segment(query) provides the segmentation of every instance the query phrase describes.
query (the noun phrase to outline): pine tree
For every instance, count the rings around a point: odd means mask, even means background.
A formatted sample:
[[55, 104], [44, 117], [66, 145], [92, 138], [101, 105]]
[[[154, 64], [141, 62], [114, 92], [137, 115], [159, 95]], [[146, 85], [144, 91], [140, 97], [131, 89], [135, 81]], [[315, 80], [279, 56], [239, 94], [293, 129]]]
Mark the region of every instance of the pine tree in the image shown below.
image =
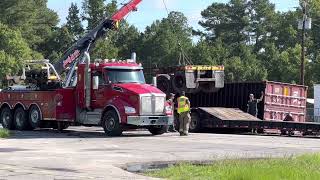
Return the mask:
[[88, 22], [88, 26], [87, 28], [88, 30], [92, 29], [97, 26], [102, 19], [105, 15], [105, 10], [104, 1], [106, 0], [84, 0], [83, 3], [83, 9], [84, 13], [82, 17], [82, 18]]
[[79, 12], [78, 6], [74, 3], [72, 3], [70, 8], [69, 9], [69, 14], [68, 14], [66, 27], [71, 35], [73, 36], [74, 40], [75, 40], [79, 39], [82, 35], [84, 31], [79, 14], [80, 10]]

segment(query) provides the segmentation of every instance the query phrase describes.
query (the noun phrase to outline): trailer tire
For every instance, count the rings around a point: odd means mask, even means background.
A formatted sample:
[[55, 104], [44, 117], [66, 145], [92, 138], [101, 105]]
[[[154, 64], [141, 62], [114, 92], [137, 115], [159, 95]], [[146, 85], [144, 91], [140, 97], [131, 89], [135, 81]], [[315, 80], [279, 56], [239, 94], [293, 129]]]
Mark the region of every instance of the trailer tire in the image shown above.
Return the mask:
[[179, 71], [175, 73], [172, 80], [172, 86], [175, 92], [179, 93], [179, 95], [182, 91], [186, 91], [187, 90], [186, 85], [186, 78], [184, 73], [180, 71]]
[[119, 122], [119, 118], [117, 114], [114, 110], [110, 110], [106, 112], [103, 115], [101, 124], [105, 132], [108, 136], [121, 136], [122, 134], [122, 130]]
[[21, 131], [26, 130], [28, 130], [30, 127], [28, 120], [27, 114], [25, 110], [21, 107], [19, 107], [15, 110], [14, 115], [14, 124], [17, 130]]
[[6, 129], [10, 130], [14, 130], [14, 126], [13, 117], [12, 113], [9, 107], [4, 107], [1, 111], [0, 120], [2, 124], [2, 126]]
[[160, 135], [164, 134], [167, 130], [167, 126], [152, 126], [148, 128], [149, 132], [153, 135]]
[[191, 115], [191, 120], [189, 128], [190, 132], [195, 133], [200, 132], [201, 130], [201, 123], [199, 113], [195, 112], [192, 112]]
[[157, 78], [157, 88], [158, 88], [166, 94], [168, 95], [171, 91], [170, 76], [166, 75], [159, 75]]
[[29, 108], [28, 118], [29, 122], [29, 123], [31, 127], [29, 128], [34, 129], [35, 129], [40, 127], [41, 119], [42, 119], [40, 110], [37, 106], [33, 105]]

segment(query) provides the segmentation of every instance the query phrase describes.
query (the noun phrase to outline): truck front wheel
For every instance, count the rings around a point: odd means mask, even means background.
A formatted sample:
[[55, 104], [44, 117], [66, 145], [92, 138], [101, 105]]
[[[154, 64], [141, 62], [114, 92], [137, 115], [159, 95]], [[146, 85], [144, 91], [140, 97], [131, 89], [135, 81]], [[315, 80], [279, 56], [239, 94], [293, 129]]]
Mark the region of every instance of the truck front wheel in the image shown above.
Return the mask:
[[160, 135], [164, 134], [167, 130], [167, 126], [152, 126], [148, 128], [149, 132], [153, 135]]
[[29, 124], [26, 111], [21, 107], [20, 107], [16, 109], [14, 115], [14, 124], [16, 128], [16, 129], [21, 131], [23, 130], [27, 130], [29, 128]]
[[105, 133], [109, 136], [121, 136], [122, 134], [122, 130], [120, 126], [119, 119], [118, 115], [117, 114], [114, 110], [110, 110], [106, 112], [105, 112], [102, 118], [102, 122], [101, 124], [104, 129]]
[[2, 122], [2, 126], [6, 129], [13, 130], [14, 128], [13, 116], [11, 111], [10, 108], [6, 107], [4, 107], [1, 111], [1, 116], [0, 114], [1, 118], [0, 121]]

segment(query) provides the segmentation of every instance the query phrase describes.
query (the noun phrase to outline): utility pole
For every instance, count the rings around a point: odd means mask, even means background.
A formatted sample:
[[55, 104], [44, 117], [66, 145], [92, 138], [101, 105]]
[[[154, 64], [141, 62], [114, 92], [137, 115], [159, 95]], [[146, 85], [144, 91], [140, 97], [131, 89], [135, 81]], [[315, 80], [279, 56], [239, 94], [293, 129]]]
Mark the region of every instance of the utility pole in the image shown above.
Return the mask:
[[300, 83], [301, 85], [305, 85], [305, 43], [306, 35], [305, 37], [306, 27], [306, 22], [308, 17], [307, 16], [307, 0], [303, 0], [302, 5], [303, 16], [302, 25], [302, 33], [301, 48], [301, 60], [300, 79]]

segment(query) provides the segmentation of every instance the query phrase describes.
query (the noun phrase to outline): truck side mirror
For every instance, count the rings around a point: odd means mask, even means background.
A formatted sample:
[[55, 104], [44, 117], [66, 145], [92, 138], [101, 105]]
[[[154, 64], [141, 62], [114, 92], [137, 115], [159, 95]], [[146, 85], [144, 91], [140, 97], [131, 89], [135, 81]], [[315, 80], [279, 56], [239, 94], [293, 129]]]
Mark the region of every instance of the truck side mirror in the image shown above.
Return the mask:
[[94, 76], [93, 79], [93, 90], [98, 90], [99, 86], [99, 76]]

